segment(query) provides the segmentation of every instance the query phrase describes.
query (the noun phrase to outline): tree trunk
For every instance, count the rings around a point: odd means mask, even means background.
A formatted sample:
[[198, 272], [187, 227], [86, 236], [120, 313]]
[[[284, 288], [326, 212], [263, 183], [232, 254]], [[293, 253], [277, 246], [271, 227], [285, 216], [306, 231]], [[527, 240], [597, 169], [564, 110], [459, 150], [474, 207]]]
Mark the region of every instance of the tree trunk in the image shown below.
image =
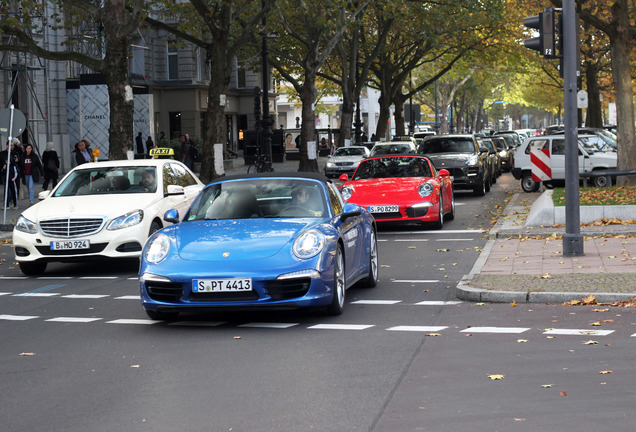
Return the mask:
[[[395, 130], [395, 135], [406, 135], [405, 124], [406, 120], [404, 114], [404, 103], [406, 98], [402, 95], [397, 94], [393, 99], [394, 110]], [[410, 125], [410, 119], [408, 119], [409, 123]]]
[[354, 115], [354, 106], [353, 99], [352, 95], [348, 95], [343, 93], [343, 102], [341, 108], [341, 112], [340, 131], [337, 144], [337, 147], [341, 147], [345, 145], [345, 140], [349, 139], [351, 144], [353, 144], [351, 139], [352, 137], [352, 127]]
[[[316, 77], [316, 69], [311, 68], [307, 68], [305, 72], [305, 79], [300, 97], [302, 102], [302, 118], [300, 151], [299, 172], [319, 172], [317, 157], [317, 146], [315, 126], [315, 115], [314, 106], [317, 92], [315, 83]], [[308, 141], [314, 142], [313, 151], [310, 158], [308, 151]]]
[[602, 115], [602, 111], [600, 99], [600, 92], [598, 82], [598, 70], [594, 64], [588, 63], [585, 69], [585, 75], [586, 87], [588, 95], [588, 105], [585, 123], [587, 127], [592, 127], [599, 128], [603, 126]]
[[377, 123], [376, 133], [376, 137], [378, 141], [387, 140], [391, 138], [388, 137], [390, 118], [390, 105], [384, 96], [379, 97], [379, 115]]
[[[628, 31], [630, 23], [626, 1], [617, 1], [612, 8], [612, 16], [622, 31], [618, 31], [614, 34], [611, 43], [612, 71], [615, 88], [617, 115], [618, 153], [618, 170], [634, 169], [636, 162], [636, 140], [634, 122], [634, 112], [633, 91], [630, 64], [630, 52], [631, 42]], [[631, 185], [636, 185], [636, 175], [630, 176], [619, 176], [617, 182], [618, 186]]]

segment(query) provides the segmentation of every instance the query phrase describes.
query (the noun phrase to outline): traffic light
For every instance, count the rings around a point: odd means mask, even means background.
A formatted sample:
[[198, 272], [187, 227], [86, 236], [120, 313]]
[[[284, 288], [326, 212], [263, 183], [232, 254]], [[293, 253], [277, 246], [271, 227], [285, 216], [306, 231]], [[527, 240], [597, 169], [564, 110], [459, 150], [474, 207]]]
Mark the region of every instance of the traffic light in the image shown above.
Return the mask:
[[555, 48], [555, 30], [554, 9], [544, 9], [544, 11], [535, 16], [524, 18], [524, 25], [529, 28], [535, 29], [539, 31], [539, 36], [537, 37], [529, 38], [524, 40], [524, 46], [530, 49], [539, 51], [545, 58], [558, 58]]

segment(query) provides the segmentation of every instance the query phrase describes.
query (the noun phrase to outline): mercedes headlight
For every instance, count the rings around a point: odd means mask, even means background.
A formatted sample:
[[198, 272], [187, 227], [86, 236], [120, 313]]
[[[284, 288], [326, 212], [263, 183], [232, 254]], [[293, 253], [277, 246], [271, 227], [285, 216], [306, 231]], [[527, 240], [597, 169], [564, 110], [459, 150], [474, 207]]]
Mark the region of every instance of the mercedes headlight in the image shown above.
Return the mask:
[[421, 197], [425, 197], [430, 196], [433, 192], [435, 188], [433, 184], [426, 182], [427, 183], [422, 183], [418, 188], [418, 192]]
[[168, 255], [170, 248], [170, 240], [166, 235], [162, 234], [158, 234], [149, 241], [145, 248], [144, 256], [147, 261], [151, 263], [155, 264], [163, 260]]
[[346, 186], [342, 188], [341, 187], [340, 192], [344, 199], [348, 201], [351, 197], [353, 193], [353, 189], [349, 187]]
[[325, 243], [325, 236], [316, 230], [308, 230], [299, 236], [295, 241], [292, 249], [294, 254], [301, 259], [308, 259], [313, 257], [322, 251]]
[[107, 229], [110, 230], [116, 230], [125, 228], [139, 224], [143, 218], [143, 210], [136, 210], [121, 216], [114, 219], [108, 224]]
[[18, 220], [15, 226], [15, 229], [19, 231], [31, 234], [36, 234], [37, 232], [36, 224], [31, 221], [27, 219], [21, 215]]
[[479, 156], [477, 155], [472, 155], [465, 161], [466, 165], [474, 165], [478, 164]]
[[332, 168], [330, 167], [334, 167], [335, 166], [335, 162], [331, 161], [327, 161], [326, 166]]

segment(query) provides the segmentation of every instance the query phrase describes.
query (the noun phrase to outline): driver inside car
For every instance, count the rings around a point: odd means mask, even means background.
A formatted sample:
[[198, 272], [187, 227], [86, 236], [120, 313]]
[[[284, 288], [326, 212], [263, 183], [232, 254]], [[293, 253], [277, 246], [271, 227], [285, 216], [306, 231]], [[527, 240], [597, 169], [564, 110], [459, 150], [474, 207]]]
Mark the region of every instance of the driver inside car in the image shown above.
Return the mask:
[[290, 207], [293, 206], [301, 207], [309, 212], [315, 216], [321, 216], [323, 213], [322, 203], [317, 202], [314, 196], [310, 187], [306, 186], [294, 186], [291, 192], [292, 200]]

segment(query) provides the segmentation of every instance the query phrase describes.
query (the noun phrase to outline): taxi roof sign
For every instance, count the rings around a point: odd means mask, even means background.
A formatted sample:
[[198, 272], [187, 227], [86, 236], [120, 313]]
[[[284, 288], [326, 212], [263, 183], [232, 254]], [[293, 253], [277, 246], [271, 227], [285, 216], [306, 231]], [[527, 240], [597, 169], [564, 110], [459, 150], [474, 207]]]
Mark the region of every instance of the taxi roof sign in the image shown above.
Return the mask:
[[149, 155], [154, 157], [157, 156], [172, 156], [174, 155], [174, 151], [173, 149], [168, 147], [169, 148], [154, 148], [150, 149], [149, 154]]

